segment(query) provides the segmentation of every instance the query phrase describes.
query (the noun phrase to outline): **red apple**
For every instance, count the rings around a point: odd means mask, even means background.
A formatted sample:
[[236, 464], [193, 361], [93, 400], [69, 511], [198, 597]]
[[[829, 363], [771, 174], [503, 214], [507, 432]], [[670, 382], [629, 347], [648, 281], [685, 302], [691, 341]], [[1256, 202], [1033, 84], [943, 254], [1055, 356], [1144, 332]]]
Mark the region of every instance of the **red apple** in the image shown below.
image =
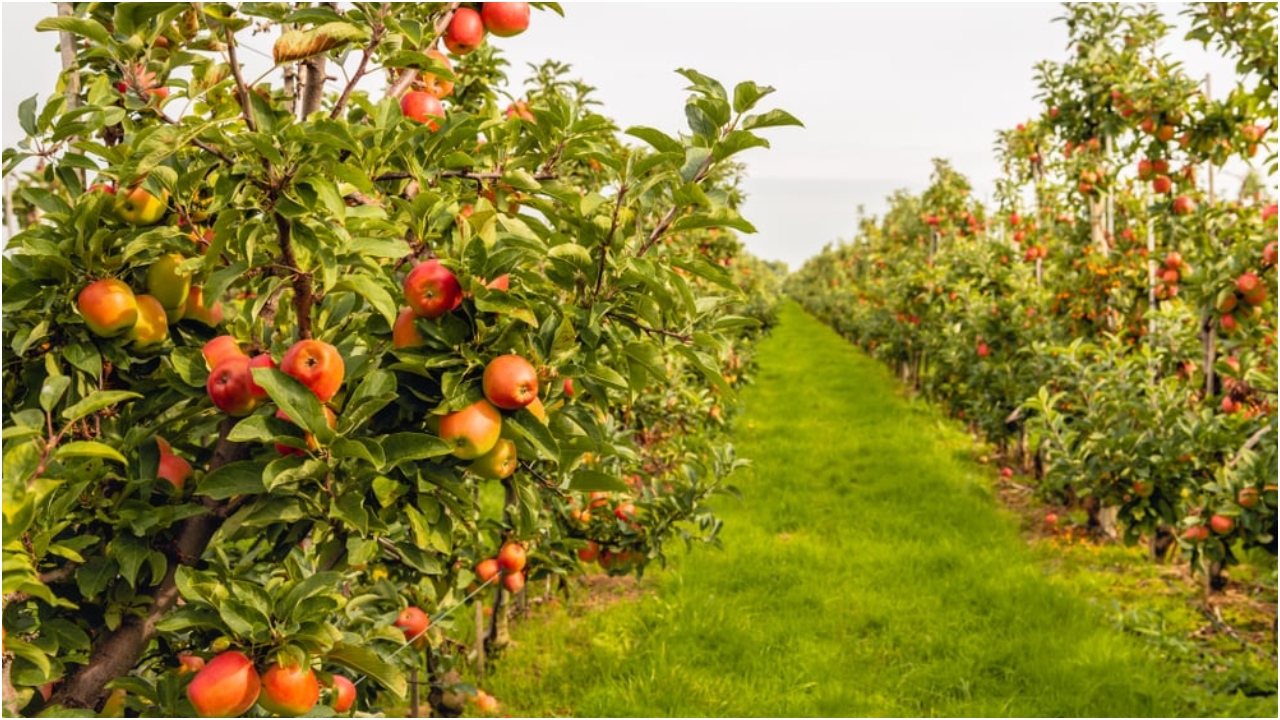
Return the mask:
[[568, 397], [574, 397], [576, 394], [572, 378], [565, 377], [563, 387], [564, 395]]
[[258, 699], [261, 683], [260, 678], [251, 660], [238, 651], [229, 651], [220, 654], [212, 659], [198, 672], [187, 687], [187, 694], [198, 715], [202, 717], [236, 717], [248, 711]]
[[502, 582], [505, 589], [509, 592], [513, 594], [519, 593], [525, 586], [525, 576], [523, 572], [514, 572], [504, 576]]
[[449, 51], [457, 55], [466, 55], [477, 49], [484, 40], [486, 30], [481, 15], [471, 8], [461, 7], [455, 11], [446, 29], [444, 36], [444, 42]]
[[481, 17], [486, 30], [499, 37], [511, 37], [519, 34], [526, 30], [530, 21], [530, 7], [528, 2], [483, 2], [481, 6]]
[[452, 447], [452, 453], [456, 458], [473, 460], [491, 451], [499, 440], [502, 426], [502, 417], [499, 411], [486, 400], [482, 399], [463, 409], [449, 414], [439, 420], [439, 436]]
[[526, 550], [522, 544], [517, 542], [506, 542], [502, 547], [497, 557], [497, 561], [502, 570], [509, 573], [515, 573], [524, 569], [527, 562], [527, 554]]
[[1258, 506], [1260, 499], [1260, 495], [1258, 489], [1251, 487], [1246, 487], [1239, 491], [1237, 497], [1237, 502], [1242, 508], [1251, 509]]
[[417, 314], [412, 308], [406, 308], [400, 312], [392, 328], [393, 347], [400, 349], [418, 347], [426, 344], [426, 339], [416, 326]]
[[513, 410], [526, 406], [538, 397], [538, 378], [536, 369], [529, 361], [517, 354], [499, 356], [488, 363], [485, 369], [482, 382], [485, 395], [492, 404], [502, 409]]
[[397, 628], [401, 629], [407, 641], [417, 644], [425, 642], [425, 634], [430, 624], [430, 620], [426, 613], [420, 608], [415, 606], [409, 606], [399, 614], [394, 624]]
[[206, 362], [207, 367], [211, 370], [220, 364], [222, 360], [232, 357], [249, 357], [243, 351], [234, 337], [227, 335], [221, 335], [205, 343], [201, 350]]
[[285, 717], [294, 717], [306, 714], [316, 705], [319, 699], [319, 683], [313, 669], [293, 664], [285, 666], [273, 663], [261, 677], [261, 690], [258, 702], [266, 711]]
[[436, 96], [424, 91], [409, 91], [404, 94], [399, 102], [404, 117], [423, 123], [427, 123], [432, 130], [438, 129], [438, 123], [428, 118], [445, 118], [445, 111], [443, 105]]
[[483, 583], [488, 583], [497, 577], [500, 571], [500, 567], [496, 558], [487, 558], [478, 563], [475, 570], [478, 579]]
[[1235, 523], [1233, 518], [1217, 514], [1213, 514], [1209, 521], [1209, 527], [1216, 533], [1222, 535], [1228, 534], [1233, 530]]
[[169, 453], [162, 453], [159, 462], [157, 477], [169, 481], [179, 492], [183, 489], [185, 481], [192, 474], [193, 469], [189, 462], [177, 455]]
[[1177, 215], [1186, 215], [1192, 213], [1196, 210], [1196, 204], [1194, 200], [1189, 197], [1184, 195], [1180, 195], [1173, 201], [1172, 210]]
[[348, 678], [342, 675], [333, 675], [333, 684], [335, 696], [332, 703], [332, 706], [335, 712], [342, 713], [348, 712], [352, 708], [357, 697], [357, 690], [355, 684]]
[[1152, 181], [1152, 188], [1154, 193], [1161, 194], [1168, 194], [1172, 188], [1172, 180], [1166, 175], [1157, 175]]
[[209, 375], [206, 386], [207, 392], [215, 407], [231, 416], [240, 417], [248, 415], [258, 406], [259, 402], [255, 397], [252, 388], [254, 384], [250, 369], [250, 361], [248, 357], [230, 357], [221, 361]]
[[331, 400], [340, 388], [344, 378], [345, 368], [343, 359], [335, 347], [323, 341], [310, 339], [297, 342], [287, 350], [281, 361], [280, 369], [287, 374], [299, 380], [310, 389], [323, 404]]
[[109, 278], [96, 281], [85, 287], [78, 295], [77, 304], [85, 323], [93, 333], [101, 337], [115, 337], [126, 332], [136, 324], [139, 314], [136, 297], [128, 285], [119, 279]]
[[422, 263], [413, 268], [406, 277], [404, 283], [405, 299], [412, 310], [420, 317], [437, 318], [455, 309], [460, 305], [462, 297], [461, 287], [455, 275], [437, 260], [433, 259]]

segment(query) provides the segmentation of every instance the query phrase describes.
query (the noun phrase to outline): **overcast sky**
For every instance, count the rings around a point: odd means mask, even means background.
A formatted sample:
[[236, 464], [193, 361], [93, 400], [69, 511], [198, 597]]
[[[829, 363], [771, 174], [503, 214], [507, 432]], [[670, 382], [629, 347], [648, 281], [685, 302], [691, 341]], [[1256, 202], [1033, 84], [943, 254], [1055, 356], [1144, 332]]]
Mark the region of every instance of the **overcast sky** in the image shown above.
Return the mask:
[[[1037, 113], [1033, 67], [1039, 61], [1065, 59], [1066, 29], [1052, 19], [1063, 12], [1058, 3], [922, 4], [564, 3], [565, 19], [549, 11], [535, 12], [527, 33], [499, 41], [509, 61], [513, 91], [519, 92], [529, 64], [552, 58], [572, 64], [574, 75], [597, 88], [597, 99], [620, 126], [651, 125], [673, 133], [684, 130], [685, 81], [674, 69], [691, 66], [729, 86], [746, 78], [778, 89], [767, 101], [796, 115], [807, 127], [766, 130], [773, 147], [743, 153], [749, 174], [744, 214], [760, 231], [744, 239], [751, 251], [765, 258], [785, 260], [793, 269], [830, 242], [851, 237], [859, 204], [873, 214], [884, 210], [884, 198], [896, 188], [924, 189], [934, 156], [947, 158], [973, 181], [978, 197], [989, 198], [998, 169], [993, 152], [995, 133]], [[3, 138], [6, 148], [17, 142], [16, 104], [33, 93], [51, 93], [57, 74], [56, 36], [33, 32], [35, 21], [54, 12], [52, 3], [3, 4]], [[1165, 50], [1183, 62], [1191, 76], [1213, 75], [1215, 87], [1228, 88], [1234, 79], [1232, 64], [1181, 40], [1186, 26], [1169, 4], [1169, 18], [1182, 28]], [[267, 68], [267, 60], [245, 52], [246, 65]]]

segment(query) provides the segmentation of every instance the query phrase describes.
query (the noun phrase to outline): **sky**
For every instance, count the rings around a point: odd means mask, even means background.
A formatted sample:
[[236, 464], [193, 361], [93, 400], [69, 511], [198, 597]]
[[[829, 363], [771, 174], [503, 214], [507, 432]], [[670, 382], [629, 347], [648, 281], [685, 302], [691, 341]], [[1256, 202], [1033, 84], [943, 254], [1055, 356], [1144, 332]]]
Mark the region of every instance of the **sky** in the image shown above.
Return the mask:
[[[859, 205], [872, 215], [884, 211], [886, 197], [899, 187], [919, 192], [927, 186], [932, 157], [946, 158], [973, 182], [977, 198], [990, 198], [999, 169], [993, 152], [996, 132], [1038, 114], [1033, 66], [1039, 61], [1066, 59], [1066, 28], [1052, 19], [1063, 13], [1059, 3], [681, 3], [564, 3], [564, 19], [549, 11], [535, 11], [528, 32], [513, 38], [496, 38], [510, 64], [511, 91], [518, 94], [531, 64], [553, 59], [571, 64], [573, 76], [595, 87], [604, 112], [622, 128], [644, 124], [672, 133], [687, 130], [683, 110], [687, 81], [674, 70], [692, 67], [730, 87], [745, 79], [776, 88], [761, 107], [781, 107], [799, 118], [806, 127], [766, 130], [772, 149], [754, 149], [738, 156], [747, 166], [745, 216], [759, 232], [742, 238], [752, 253], [796, 268], [826, 245], [853, 236]], [[3, 4], [0, 24], [3, 42], [3, 143], [11, 148], [20, 138], [15, 116], [19, 101], [37, 92], [44, 98], [53, 90], [57, 71], [56, 36], [33, 31], [36, 20], [54, 12], [52, 3]], [[1183, 63], [1190, 76], [1213, 76], [1215, 88], [1234, 83], [1233, 64], [1181, 39], [1187, 24], [1176, 16], [1178, 5], [1167, 5], [1167, 14], [1177, 27], [1164, 50]], [[264, 58], [244, 52], [250, 78], [269, 65]]]

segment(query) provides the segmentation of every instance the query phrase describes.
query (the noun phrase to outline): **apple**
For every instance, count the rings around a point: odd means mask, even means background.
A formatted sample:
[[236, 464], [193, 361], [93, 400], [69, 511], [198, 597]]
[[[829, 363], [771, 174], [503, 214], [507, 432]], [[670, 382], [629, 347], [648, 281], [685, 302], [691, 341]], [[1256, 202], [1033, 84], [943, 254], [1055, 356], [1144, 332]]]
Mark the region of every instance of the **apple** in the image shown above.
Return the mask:
[[1184, 539], [1191, 542], [1202, 542], [1208, 539], [1209, 534], [1208, 529], [1202, 525], [1195, 525], [1186, 529], [1183, 534]]
[[425, 634], [430, 624], [430, 620], [426, 613], [420, 608], [415, 606], [408, 606], [398, 615], [394, 625], [404, 633], [406, 641], [417, 643], [425, 641]]
[[475, 569], [476, 576], [481, 582], [486, 584], [490, 582], [499, 575], [500, 569], [497, 559], [493, 558], [487, 558], [478, 563]]
[[196, 655], [184, 653], [176, 655], [179, 663], [178, 673], [183, 674], [199, 672], [206, 664], [204, 659]]
[[497, 556], [497, 561], [502, 570], [509, 573], [515, 573], [519, 572], [525, 568], [527, 561], [527, 553], [525, 547], [520, 543], [512, 541], [504, 543]]
[[456, 276], [435, 258], [416, 265], [407, 275], [404, 282], [405, 300], [418, 316], [428, 318], [437, 318], [457, 308], [461, 304], [462, 290]]
[[1172, 210], [1177, 215], [1186, 215], [1192, 213], [1196, 210], [1196, 205], [1193, 199], [1184, 195], [1180, 195], [1173, 201]]
[[136, 324], [139, 313], [136, 297], [128, 285], [119, 279], [109, 278], [96, 281], [85, 287], [79, 294], [77, 300], [78, 308], [87, 326], [94, 334], [105, 338], [114, 337], [126, 332]]
[[[454, 81], [447, 80], [442, 77], [427, 71], [420, 71], [418, 77], [417, 87], [439, 99], [443, 99], [453, 93], [455, 85]], [[432, 49], [427, 52], [428, 57], [439, 62], [452, 72], [452, 65], [447, 56], [438, 50]]]
[[577, 554], [581, 562], [588, 564], [597, 560], [600, 550], [598, 543], [592, 540], [588, 540], [586, 548], [578, 549]]
[[1236, 287], [1243, 295], [1247, 295], [1257, 290], [1261, 285], [1260, 280], [1256, 274], [1251, 272], [1246, 272], [1237, 278]]
[[990, 347], [985, 343], [979, 343], [977, 347], [977, 353], [979, 357], [988, 357], [990, 353]]
[[136, 226], [149, 226], [158, 223], [163, 217], [167, 210], [167, 193], [163, 194], [165, 199], [158, 198], [139, 186], [127, 191], [117, 192], [114, 207], [116, 214], [121, 220]]
[[489, 32], [500, 37], [512, 37], [525, 31], [528, 27], [530, 20], [530, 5], [526, 2], [483, 2], [481, 6], [481, 16], [485, 29]]
[[137, 295], [135, 299], [137, 307], [137, 319], [134, 325], [126, 331], [125, 336], [130, 342], [130, 349], [139, 352], [145, 352], [153, 350], [162, 345], [168, 337], [168, 323], [165, 310], [157, 299], [149, 295]]
[[426, 339], [416, 326], [417, 314], [412, 308], [406, 308], [400, 312], [392, 328], [393, 348], [402, 349], [422, 346], [426, 344]]
[[1242, 508], [1251, 509], [1258, 506], [1260, 499], [1260, 495], [1257, 489], [1252, 487], [1248, 487], [1240, 490], [1237, 495], [1237, 502]]
[[1056, 513], [1051, 512], [1046, 514], [1044, 518], [1044, 522], [1051, 527], [1056, 525], [1059, 519]]
[[263, 353], [251, 357], [249, 363], [251, 383], [250, 389], [253, 397], [259, 401], [265, 401], [269, 399], [267, 391], [252, 379], [252, 370], [256, 368], [276, 368], [275, 360], [268, 353]]
[[310, 389], [322, 403], [326, 403], [334, 397], [343, 382], [345, 370], [344, 361], [334, 346], [320, 340], [308, 339], [299, 341], [290, 347], [282, 358], [280, 369], [285, 373], [299, 380]]
[[259, 704], [267, 711], [280, 716], [295, 717], [308, 713], [318, 702], [320, 693], [318, 680], [312, 668], [294, 664], [286, 665], [272, 664], [261, 677], [261, 690], [258, 700]]
[[348, 678], [342, 675], [334, 675], [332, 679], [336, 696], [331, 705], [336, 712], [341, 713], [347, 712], [352, 708], [357, 697], [357, 690], [355, 684]]
[[202, 286], [192, 285], [189, 292], [182, 319], [194, 320], [213, 328], [223, 321], [223, 311], [221, 301], [215, 301], [212, 308], [206, 308]]
[[509, 290], [510, 284], [510, 278], [509, 274], [504, 274], [499, 276], [485, 285], [486, 288], [505, 292]]
[[1240, 403], [1229, 396], [1224, 396], [1221, 402], [1221, 408], [1224, 413], [1230, 415], [1236, 414], [1240, 409]]
[[1176, 251], [1171, 251], [1166, 256], [1164, 263], [1165, 267], [1170, 269], [1177, 270], [1183, 265], [1183, 259], [1180, 253]]
[[1277, 241], [1271, 241], [1264, 248], [1262, 256], [1262, 262], [1264, 267], [1271, 267], [1277, 264]]
[[261, 686], [260, 678], [251, 660], [238, 651], [227, 651], [216, 656], [197, 672], [185, 691], [199, 717], [233, 717], [241, 715], [248, 711], [258, 699]]
[[179, 492], [183, 489], [185, 481], [189, 478], [193, 471], [191, 464], [183, 458], [175, 454], [162, 452], [156, 477], [169, 481]]
[[1014, 474], [1014, 470], [1010, 467], [1006, 466], [1001, 468], [1000, 473], [1001, 477], [1007, 479], [1012, 478]]
[[1138, 165], [1138, 176], [1141, 181], [1148, 181], [1154, 176], [1154, 167], [1152, 161], [1148, 159], [1142, 159]]
[[445, 118], [445, 111], [443, 105], [436, 96], [424, 91], [409, 91], [404, 94], [399, 102], [404, 117], [422, 123], [427, 123], [431, 130], [438, 130], [439, 124], [433, 120], [428, 119], [432, 117]]
[[213, 370], [223, 360], [233, 357], [243, 357], [248, 358], [247, 354], [243, 352], [235, 338], [229, 335], [220, 335], [205, 343], [201, 350], [209, 370]]
[[563, 385], [563, 389], [564, 395], [571, 398], [575, 396], [576, 394], [572, 378], [565, 378]]
[[467, 55], [476, 49], [483, 43], [486, 30], [480, 14], [473, 9], [462, 6], [455, 11], [445, 31], [444, 42], [449, 51], [457, 55]]
[[1152, 188], [1154, 193], [1161, 194], [1166, 194], [1170, 192], [1172, 188], [1172, 180], [1166, 175], [1157, 175], [1152, 181]]
[[475, 700], [478, 710], [484, 714], [496, 714], [499, 710], [499, 704], [495, 697], [478, 689]]
[[513, 594], [519, 593], [525, 587], [525, 575], [521, 572], [516, 572], [505, 575], [502, 580], [502, 584], [507, 591]]
[[1162, 281], [1170, 285], [1176, 284], [1179, 280], [1180, 276], [1177, 270], [1171, 270], [1167, 270], [1160, 274]]
[[538, 378], [536, 369], [529, 361], [518, 355], [511, 354], [498, 356], [489, 362], [485, 369], [482, 382], [485, 395], [492, 404], [502, 409], [513, 410], [526, 406], [538, 397]]
[[1216, 534], [1223, 535], [1230, 533], [1233, 529], [1235, 525], [1234, 519], [1229, 517], [1218, 514], [1213, 514], [1209, 521], [1209, 526]]
[[221, 361], [209, 375], [206, 386], [207, 392], [215, 407], [233, 417], [248, 416], [261, 402], [255, 397], [252, 389], [253, 383], [249, 357], [230, 357]]
[[452, 454], [459, 459], [472, 460], [478, 458], [492, 450], [500, 438], [502, 419], [500, 412], [486, 400], [482, 399], [465, 408], [442, 417], [439, 424], [439, 436], [452, 447]]
[[529, 122], [535, 122], [535, 118], [530, 110], [526, 101], [518, 100], [509, 105], [505, 112], [505, 117], [509, 119], [513, 117], [517, 117], [521, 120]]
[[146, 278], [147, 292], [156, 298], [168, 313], [177, 313], [177, 317], [170, 316], [171, 322], [180, 318], [189, 294], [191, 285], [191, 273], [179, 273], [178, 268], [186, 258], [174, 253], [164, 255], [148, 267]]
[[[276, 442], [274, 446], [279, 455], [296, 455], [300, 456], [305, 454], [304, 450]], [[336, 427], [336, 413], [326, 405], [322, 407], [328, 426], [332, 429]], [[304, 438], [309, 450], [314, 451], [318, 449], [319, 445], [314, 435], [306, 431]], [[275, 417], [296, 425], [284, 410], [277, 410]]]
[[512, 475], [518, 467], [517, 449], [515, 443], [509, 439], [501, 438], [489, 452], [476, 459], [468, 468], [470, 472], [482, 478], [495, 480], [504, 479]]
[[1224, 314], [1220, 320], [1220, 329], [1226, 334], [1232, 334], [1238, 327], [1238, 323], [1233, 314], [1227, 313], [1229, 314]]

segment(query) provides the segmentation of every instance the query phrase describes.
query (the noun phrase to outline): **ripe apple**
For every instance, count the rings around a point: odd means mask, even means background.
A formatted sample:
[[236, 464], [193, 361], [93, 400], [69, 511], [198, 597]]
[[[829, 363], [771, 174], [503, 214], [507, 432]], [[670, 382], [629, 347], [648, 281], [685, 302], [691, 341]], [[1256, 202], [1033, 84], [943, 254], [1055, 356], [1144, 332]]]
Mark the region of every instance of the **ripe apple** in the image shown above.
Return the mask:
[[280, 367], [283, 372], [297, 379], [309, 388], [322, 403], [327, 403], [337, 393], [344, 379], [345, 367], [342, 357], [334, 346], [320, 340], [308, 339], [299, 341], [290, 347], [283, 356]]
[[[279, 455], [296, 455], [300, 456], [305, 454], [304, 450], [276, 442], [274, 446]], [[328, 426], [332, 429], [336, 427], [336, 413], [326, 405], [322, 407]], [[305, 432], [304, 438], [308, 448], [313, 452], [320, 447], [313, 433]], [[291, 418], [282, 410], [277, 410], [275, 417], [294, 424]]]
[[1237, 278], [1236, 287], [1241, 293], [1246, 295], [1255, 291], [1261, 285], [1260, 280], [1256, 274], [1251, 272], [1246, 272]]
[[156, 477], [169, 481], [179, 492], [183, 489], [185, 481], [189, 478], [192, 473], [193, 469], [189, 462], [176, 454], [162, 452]]
[[445, 118], [445, 112], [444, 107], [436, 96], [424, 91], [409, 91], [404, 94], [399, 102], [404, 117], [422, 123], [427, 123], [432, 130], [437, 130], [440, 124], [428, 118]]
[[1167, 284], [1172, 285], [1177, 283], [1180, 278], [1178, 271], [1170, 269], [1160, 274], [1161, 279]]
[[1166, 194], [1170, 192], [1172, 188], [1172, 180], [1166, 175], [1157, 175], [1152, 181], [1152, 188], [1154, 193], [1161, 194]]
[[595, 561], [598, 558], [600, 550], [599, 546], [594, 540], [588, 540], [586, 547], [578, 550], [577, 554], [581, 562], [588, 564]]
[[136, 226], [149, 226], [158, 223], [162, 218], [167, 210], [166, 202], [167, 198], [167, 192], [164, 200], [153, 195], [140, 186], [129, 190], [116, 193], [115, 208], [116, 215], [122, 220]]
[[1194, 200], [1185, 195], [1181, 195], [1174, 199], [1172, 207], [1173, 211], [1176, 215], [1186, 215], [1192, 213], [1196, 210], [1196, 204]]
[[1229, 314], [1224, 314], [1220, 320], [1220, 329], [1226, 334], [1232, 334], [1238, 327], [1238, 323], [1234, 315], [1227, 313]]
[[334, 692], [336, 696], [331, 704], [336, 713], [343, 713], [347, 712], [352, 708], [357, 697], [357, 690], [355, 684], [348, 678], [342, 675], [333, 675], [333, 683]]
[[202, 717], [236, 717], [248, 711], [258, 699], [261, 683], [260, 678], [251, 660], [238, 651], [226, 651], [213, 658], [198, 672], [187, 687], [187, 694], [198, 715]]
[[502, 570], [509, 573], [515, 573], [523, 570], [527, 562], [527, 552], [525, 548], [521, 543], [515, 542], [506, 542], [501, 548], [497, 557], [497, 561]]
[[162, 344], [168, 337], [168, 323], [165, 310], [159, 301], [151, 295], [137, 295], [135, 299], [138, 311], [136, 323], [126, 331], [125, 336], [130, 342], [130, 349], [139, 352], [145, 352], [153, 350]]
[[572, 378], [565, 378], [563, 388], [564, 395], [571, 398], [575, 396], [576, 394]]
[[634, 504], [630, 502], [625, 502], [616, 506], [614, 510], [615, 517], [619, 520], [630, 522], [634, 527], [635, 523], [636, 508]]
[[508, 439], [501, 438], [489, 452], [476, 459], [468, 468], [470, 472], [482, 478], [495, 480], [507, 478], [513, 474], [518, 466], [517, 448], [514, 442]]
[[1221, 408], [1224, 413], [1230, 415], [1236, 414], [1240, 409], [1240, 403], [1229, 396], [1224, 396], [1221, 402]]
[[518, 100], [509, 105], [505, 112], [505, 117], [509, 119], [513, 117], [518, 117], [521, 121], [535, 122], [535, 118], [530, 110], [526, 101]]
[[184, 653], [176, 655], [179, 663], [178, 674], [184, 674], [198, 672], [205, 667], [205, 660], [197, 655]]
[[1183, 259], [1180, 253], [1176, 251], [1171, 251], [1166, 256], [1164, 263], [1165, 267], [1170, 269], [1177, 270], [1183, 265]]
[[452, 454], [460, 459], [473, 460], [482, 456], [494, 448], [500, 438], [502, 419], [500, 412], [486, 400], [482, 399], [463, 409], [449, 414], [440, 419], [439, 436], [452, 447]]
[[229, 335], [220, 335], [205, 343], [201, 350], [206, 362], [207, 367], [211, 370], [224, 360], [231, 357], [243, 357], [248, 358], [247, 354], [243, 352], [235, 338]]
[[449, 51], [457, 55], [466, 55], [477, 49], [484, 40], [486, 30], [481, 16], [474, 9], [463, 7], [456, 10], [445, 31], [444, 42]]
[[1148, 159], [1142, 159], [1138, 165], [1138, 176], [1141, 181], [1148, 181], [1154, 176], [1154, 169], [1152, 161]]
[[988, 357], [990, 353], [990, 347], [985, 343], [979, 343], [977, 347], [977, 353], [979, 357]]
[[538, 378], [536, 369], [529, 361], [518, 355], [511, 354], [498, 356], [489, 362], [485, 369], [482, 382], [485, 395], [491, 403], [502, 409], [513, 410], [526, 406], [538, 396]]
[[[442, 77], [427, 71], [423, 71], [419, 73], [417, 87], [441, 100], [453, 93], [455, 83]], [[432, 49], [427, 52], [427, 56], [439, 62], [452, 72], [452, 65], [446, 55], [438, 50]]]
[[437, 318], [457, 308], [461, 304], [462, 290], [456, 276], [436, 259], [432, 259], [415, 266], [404, 279], [405, 300], [419, 317]]
[[408, 606], [398, 616], [394, 625], [403, 631], [406, 641], [417, 643], [425, 640], [425, 634], [430, 624], [430, 620], [426, 613], [420, 608], [415, 606]]
[[1191, 542], [1202, 542], [1208, 539], [1209, 533], [1208, 528], [1202, 525], [1195, 525], [1186, 529], [1183, 534], [1184, 539]]
[[1277, 264], [1277, 241], [1271, 241], [1264, 248], [1262, 256], [1262, 262], [1264, 267], [1271, 267]]
[[212, 308], [206, 308], [202, 286], [192, 285], [189, 292], [183, 315], [183, 319], [195, 320], [210, 327], [215, 327], [223, 321], [223, 312], [222, 305], [220, 300], [215, 301]]
[[502, 583], [507, 591], [513, 594], [519, 593], [525, 587], [525, 576], [523, 572], [515, 572], [503, 576]]
[[1056, 525], [1059, 519], [1056, 513], [1051, 512], [1046, 514], [1044, 518], [1044, 522], [1051, 527]]
[[1209, 525], [1213, 532], [1222, 535], [1230, 533], [1235, 526], [1235, 522], [1233, 518], [1217, 514], [1213, 514], [1209, 521]]
[[406, 308], [400, 312], [392, 328], [393, 348], [402, 349], [422, 346], [426, 344], [426, 339], [416, 327], [417, 313], [411, 308]]
[[483, 691], [477, 690], [475, 701], [477, 708], [481, 713], [489, 715], [496, 714], [499, 710], [499, 703], [495, 697]]
[[526, 30], [530, 21], [530, 8], [528, 2], [484, 2], [481, 6], [481, 17], [486, 30], [499, 37], [511, 37], [519, 34]]
[[1260, 501], [1260, 495], [1258, 489], [1251, 487], [1240, 489], [1237, 496], [1237, 502], [1242, 508], [1251, 509], [1257, 507]]
[[95, 334], [101, 337], [114, 337], [126, 332], [136, 324], [139, 312], [135, 295], [126, 283], [117, 279], [109, 278], [96, 281], [88, 285], [79, 293], [77, 301], [78, 308], [88, 328]]
[[1012, 478], [1014, 474], [1014, 470], [1010, 467], [1006, 466], [1001, 468], [1000, 473], [1001, 477], [1007, 479]]
[[233, 357], [222, 360], [209, 375], [206, 386], [207, 392], [215, 407], [233, 417], [248, 416], [261, 402], [255, 397], [252, 389], [253, 383], [249, 357]]
[[[191, 285], [191, 275], [187, 273], [179, 273], [178, 268], [185, 259], [180, 254], [165, 254], [149, 266], [146, 276], [147, 292], [156, 298], [169, 314], [169, 320], [175, 322], [180, 318], [189, 294]], [[171, 314], [176, 312], [176, 318]]]
[[500, 569], [498, 562], [495, 558], [487, 558], [478, 563], [475, 570], [478, 579], [483, 583], [488, 583], [498, 576]]
[[292, 664], [285, 666], [278, 664], [272, 664], [261, 677], [261, 690], [258, 702], [266, 710], [279, 716], [294, 717], [308, 713], [318, 702], [320, 693], [318, 680], [312, 668]]

